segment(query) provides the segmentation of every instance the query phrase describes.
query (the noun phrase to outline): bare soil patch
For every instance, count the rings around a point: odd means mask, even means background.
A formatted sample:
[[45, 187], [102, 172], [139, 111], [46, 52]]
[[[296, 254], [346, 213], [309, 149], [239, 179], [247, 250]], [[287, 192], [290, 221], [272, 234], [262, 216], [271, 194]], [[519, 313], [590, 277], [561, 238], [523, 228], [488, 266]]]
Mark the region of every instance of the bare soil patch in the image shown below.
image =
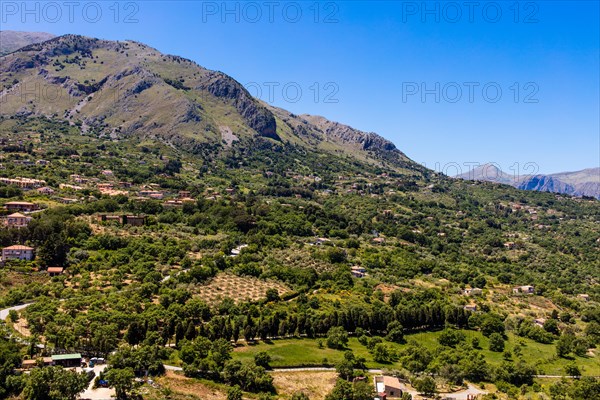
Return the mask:
[[157, 381], [162, 387], [167, 387], [176, 393], [180, 394], [197, 396], [196, 397], [203, 400], [226, 400], [226, 393], [216, 388], [210, 387], [197, 380], [185, 377], [172, 371], [167, 371], [165, 376], [158, 378]]
[[293, 394], [297, 392], [303, 392], [308, 395], [311, 400], [324, 400], [326, 395], [330, 392], [335, 385], [337, 377], [337, 373], [332, 371], [313, 371], [311, 372], [273, 372], [274, 384], [281, 399], [290, 399]]

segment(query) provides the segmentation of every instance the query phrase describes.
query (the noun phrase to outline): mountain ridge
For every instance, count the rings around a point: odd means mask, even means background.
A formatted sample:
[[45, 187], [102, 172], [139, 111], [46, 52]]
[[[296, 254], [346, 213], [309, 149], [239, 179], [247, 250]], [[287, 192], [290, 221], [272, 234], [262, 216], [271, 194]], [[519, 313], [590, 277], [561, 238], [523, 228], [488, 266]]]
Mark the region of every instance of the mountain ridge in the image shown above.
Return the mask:
[[55, 35], [47, 32], [30, 32], [6, 30], [0, 30], [0, 56], [8, 54], [28, 45], [45, 41], [55, 37]]
[[[372, 132], [364, 132], [319, 116], [300, 115], [269, 105], [253, 97], [238, 81], [222, 72], [209, 70], [183, 57], [163, 54], [148, 45], [134, 41], [111, 41], [75, 35], [64, 35], [39, 43], [33, 43], [5, 56], [0, 71], [0, 101], [4, 103], [2, 115], [15, 115], [44, 116], [68, 121], [72, 124], [80, 124], [83, 133], [92, 132], [98, 135], [113, 138], [135, 135], [160, 140], [193, 152], [208, 146], [227, 147], [241, 139], [259, 137], [281, 143], [292, 143], [315, 150], [348, 155], [375, 165], [382, 165], [411, 174], [422, 175], [427, 170], [411, 160], [390, 141]], [[23, 93], [38, 86], [57, 94], [52, 100], [39, 95], [22, 102]], [[110, 101], [104, 101], [102, 95], [115, 94]]]
[[502, 171], [495, 165], [491, 163], [486, 163], [466, 173], [460, 174], [454, 177], [459, 179], [485, 181], [509, 185], [522, 190], [527, 190], [551, 192], [571, 195], [580, 197], [584, 196], [593, 197], [600, 199], [600, 168], [588, 168], [577, 171], [562, 172], [550, 174], [540, 174], [520, 176], [515, 177]]

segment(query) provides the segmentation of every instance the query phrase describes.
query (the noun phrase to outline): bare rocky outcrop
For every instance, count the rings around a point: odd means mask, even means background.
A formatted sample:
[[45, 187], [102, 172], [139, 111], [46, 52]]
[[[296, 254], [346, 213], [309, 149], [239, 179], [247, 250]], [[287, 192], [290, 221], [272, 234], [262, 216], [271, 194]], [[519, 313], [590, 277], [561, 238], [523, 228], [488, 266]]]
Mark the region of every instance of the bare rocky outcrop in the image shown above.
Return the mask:
[[217, 97], [230, 100], [240, 114], [251, 128], [258, 132], [261, 136], [277, 140], [281, 140], [275, 131], [277, 131], [276, 120], [273, 114], [256, 100], [250, 94], [241, 84], [230, 77], [220, 72], [214, 72], [210, 71], [206, 75], [203, 82], [197, 88], [201, 90], [205, 90]]

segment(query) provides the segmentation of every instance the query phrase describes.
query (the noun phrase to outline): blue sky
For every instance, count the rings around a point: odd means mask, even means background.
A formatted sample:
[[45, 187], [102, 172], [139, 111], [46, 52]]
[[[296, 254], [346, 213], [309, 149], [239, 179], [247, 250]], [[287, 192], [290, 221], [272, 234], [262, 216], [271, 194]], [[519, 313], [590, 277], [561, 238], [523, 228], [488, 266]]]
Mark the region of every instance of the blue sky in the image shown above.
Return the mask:
[[441, 171], [451, 163], [496, 162], [506, 171], [534, 162], [539, 172], [548, 173], [600, 166], [599, 1], [476, 2], [469, 7], [468, 2], [356, 1], [319, 2], [255, 1], [230, 2], [214, 1], [146, 1], [138, 2], [84, 1], [70, 7], [68, 2], [30, 2], [24, 10], [21, 1], [2, 1], [0, 29], [74, 33], [109, 39], [131, 39], [147, 43], [161, 51], [189, 58], [204, 66], [230, 74], [263, 100], [297, 113], [317, 114], [388, 138], [413, 159]]

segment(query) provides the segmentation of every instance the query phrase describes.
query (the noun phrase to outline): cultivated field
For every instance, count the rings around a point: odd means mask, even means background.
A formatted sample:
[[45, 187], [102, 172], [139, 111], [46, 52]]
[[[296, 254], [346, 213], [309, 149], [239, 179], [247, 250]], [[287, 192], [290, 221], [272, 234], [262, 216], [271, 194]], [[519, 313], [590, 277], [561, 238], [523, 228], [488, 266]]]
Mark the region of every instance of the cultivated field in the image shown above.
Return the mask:
[[226, 298], [232, 298], [235, 302], [248, 301], [256, 301], [265, 298], [265, 294], [268, 289], [276, 289], [280, 296], [290, 291], [288, 287], [279, 282], [270, 280], [262, 280], [252, 277], [241, 277], [231, 274], [224, 273], [218, 275], [207, 284], [197, 288], [198, 295], [205, 301], [210, 304], [217, 303]]

